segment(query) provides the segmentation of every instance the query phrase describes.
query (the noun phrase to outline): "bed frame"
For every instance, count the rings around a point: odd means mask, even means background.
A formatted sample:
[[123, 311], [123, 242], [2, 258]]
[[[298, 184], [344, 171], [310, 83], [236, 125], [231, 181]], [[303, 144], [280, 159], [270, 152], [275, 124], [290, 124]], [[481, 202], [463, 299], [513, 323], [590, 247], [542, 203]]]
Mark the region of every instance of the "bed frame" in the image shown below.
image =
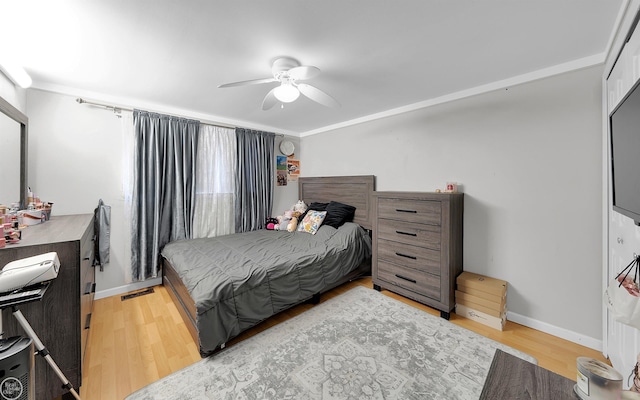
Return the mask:
[[[298, 197], [307, 203], [336, 201], [355, 206], [356, 210], [354, 221], [370, 232], [372, 228], [374, 212], [372, 208], [372, 195], [375, 190], [375, 178], [372, 174], [367, 176], [300, 177], [298, 181]], [[176, 306], [189, 331], [195, 342], [199, 344], [199, 339], [196, 324], [196, 310], [195, 303], [190, 296], [175, 270], [167, 260], [163, 258], [163, 283]], [[342, 284], [362, 276], [371, 274], [371, 259], [367, 261], [336, 284], [326, 288], [309, 299], [305, 299], [301, 303], [311, 300], [316, 304], [319, 300], [320, 295]]]
[[372, 195], [375, 190], [375, 178], [372, 174], [368, 176], [348, 176], [326, 177], [317, 177], [299, 178], [299, 198], [307, 204], [314, 202], [321, 202], [325, 203], [333, 200], [356, 207], [354, 222], [368, 230], [372, 229], [374, 214], [372, 207]]

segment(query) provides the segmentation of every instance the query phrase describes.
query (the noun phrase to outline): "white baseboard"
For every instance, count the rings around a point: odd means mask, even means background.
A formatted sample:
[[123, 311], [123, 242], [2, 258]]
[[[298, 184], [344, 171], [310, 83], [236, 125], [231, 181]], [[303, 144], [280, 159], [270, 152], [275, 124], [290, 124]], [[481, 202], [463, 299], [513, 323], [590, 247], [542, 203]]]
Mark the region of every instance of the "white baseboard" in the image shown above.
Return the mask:
[[598, 351], [602, 352], [603, 345], [602, 340], [596, 339], [562, 328], [543, 322], [509, 311], [508, 310], [507, 315], [508, 320], [552, 335], [572, 342]]
[[100, 291], [96, 291], [94, 299], [99, 299], [119, 295], [133, 291], [143, 289], [154, 286], [162, 284], [162, 277], [157, 277], [159, 278], [155, 278], [140, 282], [136, 282], [129, 284], [105, 290]]

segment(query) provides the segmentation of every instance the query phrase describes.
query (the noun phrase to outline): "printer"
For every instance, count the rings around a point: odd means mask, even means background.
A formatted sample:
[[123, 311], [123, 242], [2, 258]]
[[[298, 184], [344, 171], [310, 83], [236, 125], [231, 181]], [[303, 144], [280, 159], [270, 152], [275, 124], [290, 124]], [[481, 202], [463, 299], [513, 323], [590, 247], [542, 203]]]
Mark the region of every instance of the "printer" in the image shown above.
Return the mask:
[[22, 289], [22, 288], [46, 281], [52, 280], [56, 278], [60, 267], [60, 263], [56, 251], [47, 253], [18, 260], [7, 263], [0, 272], [0, 293], [8, 292]]

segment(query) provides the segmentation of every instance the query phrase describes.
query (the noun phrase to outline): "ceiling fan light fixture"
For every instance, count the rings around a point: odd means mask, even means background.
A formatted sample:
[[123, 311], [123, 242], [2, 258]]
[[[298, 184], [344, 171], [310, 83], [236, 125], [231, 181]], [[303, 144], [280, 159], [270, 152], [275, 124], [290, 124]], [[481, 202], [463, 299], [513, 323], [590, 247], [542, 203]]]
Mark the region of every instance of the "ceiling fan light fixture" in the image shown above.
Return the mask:
[[272, 77], [247, 80], [222, 84], [218, 86], [220, 88], [253, 85], [277, 82], [278, 85], [270, 89], [263, 99], [262, 104], [262, 110], [266, 111], [272, 108], [277, 104], [284, 108], [285, 103], [291, 103], [297, 100], [301, 95], [315, 102], [327, 107], [339, 108], [340, 104], [337, 100], [321, 90], [309, 84], [300, 82], [316, 77], [320, 72], [319, 68], [309, 65], [302, 65], [296, 60], [289, 57], [282, 57], [272, 61]]
[[280, 86], [275, 89], [273, 94], [278, 100], [284, 103], [289, 103], [295, 101], [299, 97], [300, 93], [298, 89], [289, 83], [283, 82]]

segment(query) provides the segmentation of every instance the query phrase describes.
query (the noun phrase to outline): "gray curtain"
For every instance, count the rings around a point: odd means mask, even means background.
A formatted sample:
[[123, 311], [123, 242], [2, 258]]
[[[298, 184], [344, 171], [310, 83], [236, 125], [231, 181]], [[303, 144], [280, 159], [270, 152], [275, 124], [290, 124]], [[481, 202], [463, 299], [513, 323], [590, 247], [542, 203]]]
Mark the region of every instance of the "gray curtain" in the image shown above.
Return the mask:
[[241, 128], [236, 128], [236, 133], [238, 157], [238, 169], [236, 183], [236, 209], [235, 228], [237, 233], [255, 230], [264, 228], [266, 219], [271, 215], [273, 200], [274, 170], [275, 162], [274, 149], [275, 133], [258, 131]]
[[163, 246], [170, 241], [191, 238], [195, 197], [196, 162], [199, 121], [134, 110], [134, 151], [133, 174], [132, 217], [132, 277], [134, 281], [141, 281], [158, 276], [160, 271], [159, 254]]

